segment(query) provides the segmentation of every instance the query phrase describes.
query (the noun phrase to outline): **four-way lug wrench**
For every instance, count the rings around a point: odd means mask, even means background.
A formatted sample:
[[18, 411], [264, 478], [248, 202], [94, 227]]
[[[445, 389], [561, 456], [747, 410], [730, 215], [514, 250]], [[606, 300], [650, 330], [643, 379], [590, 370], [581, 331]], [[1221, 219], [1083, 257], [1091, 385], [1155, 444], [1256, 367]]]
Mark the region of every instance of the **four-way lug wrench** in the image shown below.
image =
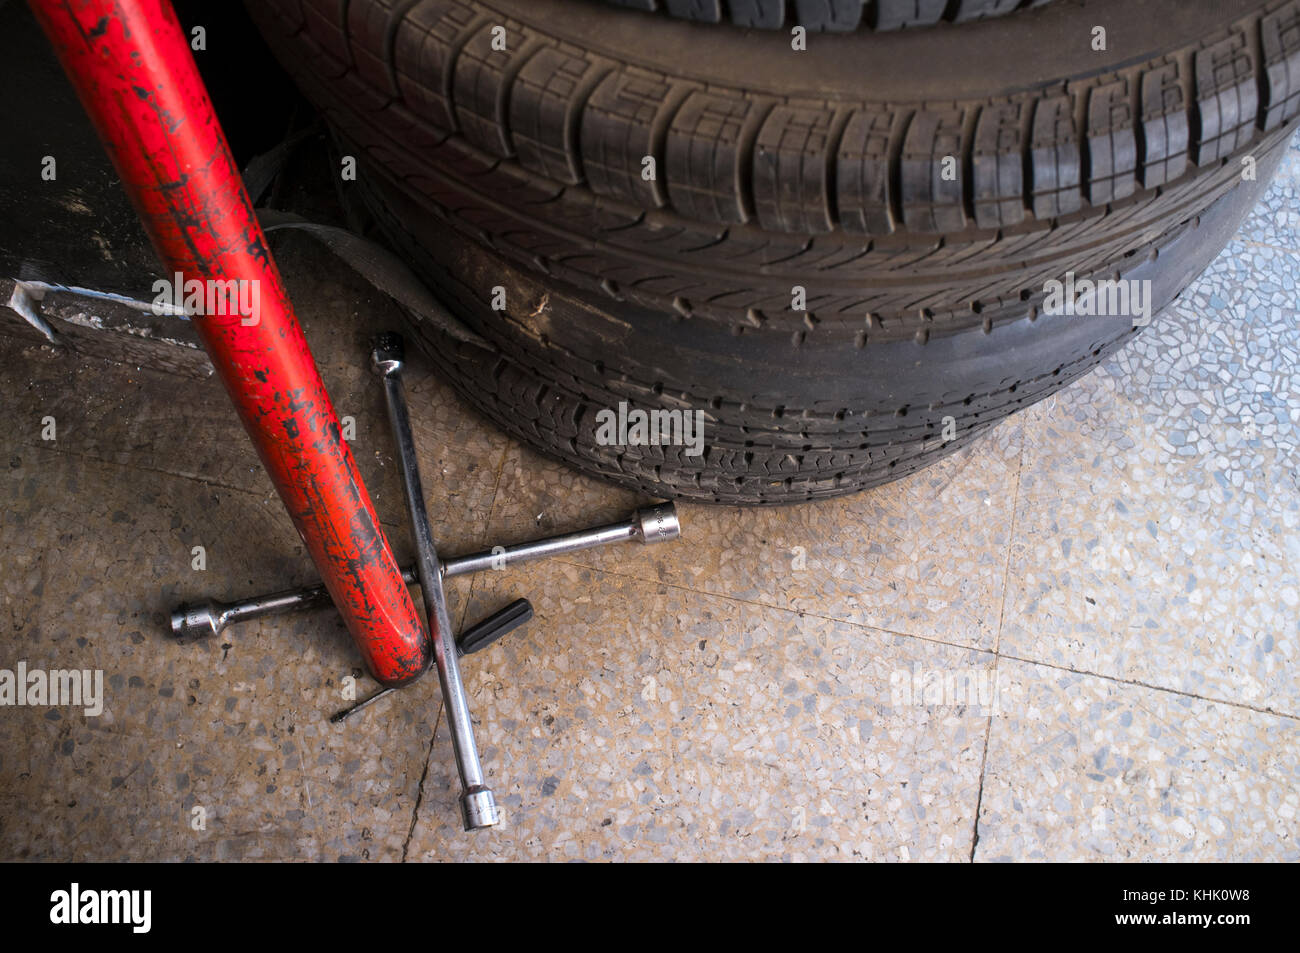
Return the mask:
[[[527, 600], [517, 600], [453, 640], [442, 585], [445, 578], [626, 541], [650, 544], [679, 538], [680, 526], [672, 502], [640, 508], [625, 520], [585, 530], [440, 561], [437, 556], [426, 511], [402, 379], [404, 360], [401, 338], [390, 334], [377, 338], [371, 365], [384, 382], [386, 402], [396, 444], [417, 550], [417, 563], [401, 573], [405, 583], [419, 582], [462, 787], [460, 805], [466, 830], [490, 827], [498, 821], [494, 798], [484, 779], [458, 663], [459, 656], [482, 650], [532, 617], [532, 609]], [[232, 604], [212, 601], [180, 607], [171, 614], [171, 628], [178, 641], [187, 642], [221, 633], [228, 625], [272, 614], [323, 604], [331, 598], [324, 585], [273, 593]], [[396, 690], [390, 686], [331, 718], [332, 723], [343, 720]]]

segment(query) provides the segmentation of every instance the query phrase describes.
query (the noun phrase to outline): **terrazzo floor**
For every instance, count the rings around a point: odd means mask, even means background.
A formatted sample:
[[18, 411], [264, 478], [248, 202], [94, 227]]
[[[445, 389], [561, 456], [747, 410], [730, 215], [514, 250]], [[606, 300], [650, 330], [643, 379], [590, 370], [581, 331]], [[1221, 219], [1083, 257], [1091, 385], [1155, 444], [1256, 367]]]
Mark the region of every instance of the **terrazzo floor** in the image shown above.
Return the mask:
[[[520, 595], [534, 601], [535, 620], [464, 666], [485, 764], [505, 818], [496, 832], [460, 832], [451, 749], [433, 677], [338, 726], [327, 723], [353, 678], [360, 696], [374, 689], [330, 609], [243, 625], [211, 643], [180, 648], [164, 637], [168, 608], [186, 598], [233, 598], [313, 580], [312, 568], [216, 381], [60, 355], [0, 334], [0, 399], [8, 433], [0, 492], [0, 666], [103, 669], [104, 714], [35, 706], [0, 708], [0, 859], [601, 860], [1300, 860], [1300, 482], [1300, 338], [1300, 137], [1263, 203], [1181, 302], [1097, 372], [998, 427], [988, 438], [909, 479], [846, 499], [774, 511], [680, 506], [685, 540], [664, 547], [607, 549], [449, 582], [453, 619], [470, 623]], [[483, 423], [417, 360], [408, 379], [435, 533], [443, 552], [466, 552], [618, 518], [643, 500], [542, 459]], [[391, 305], [300, 237], [277, 238], [277, 253], [339, 412], [356, 418], [355, 452], [401, 558], [411, 554], [381, 396], [362, 361], [373, 321], [397, 322]], [[56, 418], [57, 439], [40, 438], [45, 416]], [[206, 568], [193, 569], [193, 546], [204, 546]]]

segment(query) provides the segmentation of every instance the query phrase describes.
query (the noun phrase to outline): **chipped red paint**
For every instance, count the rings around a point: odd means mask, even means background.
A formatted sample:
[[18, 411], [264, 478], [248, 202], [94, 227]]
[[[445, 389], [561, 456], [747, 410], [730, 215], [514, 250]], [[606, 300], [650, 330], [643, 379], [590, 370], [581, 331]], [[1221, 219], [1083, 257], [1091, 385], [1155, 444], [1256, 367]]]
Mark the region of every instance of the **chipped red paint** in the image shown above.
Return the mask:
[[168, 273], [181, 272], [185, 279], [257, 279], [260, 303], [252, 325], [241, 315], [195, 317], [195, 326], [263, 461], [372, 674], [385, 685], [405, 684], [430, 666], [431, 646], [366, 492], [306, 342], [193, 59], [186, 37], [169, 0], [31, 0], [31, 5], [93, 121]]

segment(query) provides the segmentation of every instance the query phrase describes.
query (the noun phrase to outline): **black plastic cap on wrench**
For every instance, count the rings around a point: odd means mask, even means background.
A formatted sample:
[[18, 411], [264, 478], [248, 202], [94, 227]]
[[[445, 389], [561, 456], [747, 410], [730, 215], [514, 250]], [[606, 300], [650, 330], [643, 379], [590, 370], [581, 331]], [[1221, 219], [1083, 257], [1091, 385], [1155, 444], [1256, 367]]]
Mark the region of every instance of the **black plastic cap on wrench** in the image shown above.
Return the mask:
[[469, 655], [487, 648], [510, 632], [532, 619], [535, 612], [529, 601], [521, 598], [514, 601], [505, 607], [461, 633], [457, 640], [457, 646], [462, 655]]
[[[462, 655], [470, 654], [484, 649], [531, 619], [534, 613], [530, 602], [525, 599], [517, 599], [460, 634], [457, 640], [457, 650]], [[400, 690], [392, 687], [383, 689], [360, 702], [331, 716], [329, 722], [338, 723], [350, 717], [378, 700]], [[474, 803], [480, 806], [467, 808], [467, 812], [478, 812], [486, 809], [476, 799]]]

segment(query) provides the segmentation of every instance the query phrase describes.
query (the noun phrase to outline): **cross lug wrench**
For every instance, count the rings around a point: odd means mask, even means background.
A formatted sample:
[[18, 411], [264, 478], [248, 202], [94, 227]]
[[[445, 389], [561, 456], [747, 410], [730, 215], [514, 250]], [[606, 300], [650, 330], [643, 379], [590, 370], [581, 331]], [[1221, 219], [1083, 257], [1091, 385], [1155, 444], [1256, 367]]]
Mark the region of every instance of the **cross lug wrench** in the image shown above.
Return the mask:
[[[421, 583], [434, 662], [437, 666], [462, 787], [460, 809], [466, 830], [493, 826], [498, 818], [493, 794], [484, 782], [457, 658], [485, 649], [533, 616], [528, 600], [518, 600], [452, 639], [442, 584], [442, 579], [480, 571], [504, 569], [511, 565], [617, 543], [638, 542], [648, 545], [678, 539], [682, 531], [674, 505], [669, 501], [640, 508], [619, 522], [439, 561], [425, 509], [401, 374], [404, 366], [402, 344], [396, 334], [379, 338], [371, 356], [372, 368], [384, 382], [386, 403], [397, 447], [419, 560], [400, 574], [405, 584]], [[212, 600], [178, 607], [171, 615], [171, 632], [181, 644], [220, 634], [230, 625], [268, 615], [329, 603], [331, 595], [323, 585], [274, 592], [231, 604]], [[329, 718], [333, 724], [348, 718], [397, 690], [390, 685]]]

